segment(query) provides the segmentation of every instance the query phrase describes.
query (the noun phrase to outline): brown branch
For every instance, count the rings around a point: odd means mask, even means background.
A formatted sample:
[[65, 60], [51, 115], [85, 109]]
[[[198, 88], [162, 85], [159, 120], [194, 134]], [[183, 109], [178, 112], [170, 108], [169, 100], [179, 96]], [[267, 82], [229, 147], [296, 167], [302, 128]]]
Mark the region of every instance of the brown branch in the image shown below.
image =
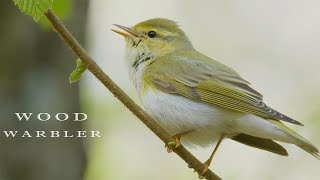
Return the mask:
[[[100, 80], [113, 94], [117, 98], [134, 114], [152, 131], [165, 143], [174, 142], [174, 140], [169, 133], [162, 128], [142, 109], [138, 105], [117, 85], [108, 77], [87, 53], [71, 34], [50, 8], [45, 14], [48, 19], [52, 24], [55, 30], [65, 42], [73, 51], [83, 62], [86, 66], [88, 70], [92, 72], [96, 78]], [[180, 146], [173, 151], [177, 154], [187, 163], [189, 167], [194, 169], [200, 174], [205, 166], [187, 150], [182, 146]], [[214, 173], [210, 170], [209, 170], [201, 176], [209, 180], [217, 180], [221, 179]]]

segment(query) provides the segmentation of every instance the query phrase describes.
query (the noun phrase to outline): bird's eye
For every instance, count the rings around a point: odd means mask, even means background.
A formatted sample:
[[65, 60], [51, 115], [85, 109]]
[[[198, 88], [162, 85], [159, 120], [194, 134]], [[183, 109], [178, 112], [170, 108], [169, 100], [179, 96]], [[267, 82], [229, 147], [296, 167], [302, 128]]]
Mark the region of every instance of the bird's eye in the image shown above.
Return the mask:
[[150, 31], [147, 33], [148, 37], [153, 38], [157, 36], [157, 33], [154, 31]]

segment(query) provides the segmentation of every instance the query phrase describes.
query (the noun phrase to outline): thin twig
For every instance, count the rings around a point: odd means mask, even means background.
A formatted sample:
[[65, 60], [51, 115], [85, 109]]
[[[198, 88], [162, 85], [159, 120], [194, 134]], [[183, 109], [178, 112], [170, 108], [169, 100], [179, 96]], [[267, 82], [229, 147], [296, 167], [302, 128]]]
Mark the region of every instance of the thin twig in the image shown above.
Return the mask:
[[[60, 36], [64, 41], [83, 62], [86, 66], [88, 70], [92, 72], [96, 78], [100, 80], [113, 94], [117, 98], [134, 114], [152, 131], [165, 143], [173, 142], [174, 140], [169, 133], [162, 128], [142, 109], [138, 105], [117, 85], [108, 77], [87, 53], [84, 49], [76, 40], [67, 29], [60, 20], [50, 8], [45, 14], [48, 19], [52, 24], [55, 30]], [[204, 165], [187, 150], [183, 146], [179, 146], [179, 147], [173, 150], [177, 154], [187, 163], [189, 167], [194, 169], [200, 174], [204, 168]], [[221, 179], [214, 173], [210, 170], [209, 170], [201, 176], [209, 180], [217, 180]]]

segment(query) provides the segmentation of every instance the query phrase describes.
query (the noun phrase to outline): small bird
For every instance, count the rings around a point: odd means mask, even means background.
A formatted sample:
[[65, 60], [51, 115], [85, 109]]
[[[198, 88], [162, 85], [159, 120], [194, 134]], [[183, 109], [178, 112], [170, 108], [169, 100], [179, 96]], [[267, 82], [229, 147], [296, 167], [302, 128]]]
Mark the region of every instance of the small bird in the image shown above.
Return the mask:
[[126, 47], [125, 60], [128, 67], [130, 76], [138, 93], [143, 106], [148, 114], [162, 127], [177, 139], [176, 147], [180, 145], [180, 138], [183, 145], [205, 147], [216, 142], [214, 150], [209, 159], [204, 163], [205, 167], [203, 173], [207, 171], [214, 155], [223, 139], [229, 138], [240, 143], [284, 156], [288, 156], [287, 150], [274, 141], [277, 141], [294, 144], [319, 159], [320, 157], [318, 149], [304, 138], [282, 123], [286, 122], [298, 125], [303, 124], [267, 106], [263, 101], [263, 96], [251, 87], [249, 82], [243, 79], [239, 74], [229, 67], [202, 54], [195, 49], [186, 35], [173, 20], [161, 18], [155, 18], [138, 23], [132, 27], [127, 27], [115, 24], [119, 28], [125, 31], [112, 30], [125, 37]]

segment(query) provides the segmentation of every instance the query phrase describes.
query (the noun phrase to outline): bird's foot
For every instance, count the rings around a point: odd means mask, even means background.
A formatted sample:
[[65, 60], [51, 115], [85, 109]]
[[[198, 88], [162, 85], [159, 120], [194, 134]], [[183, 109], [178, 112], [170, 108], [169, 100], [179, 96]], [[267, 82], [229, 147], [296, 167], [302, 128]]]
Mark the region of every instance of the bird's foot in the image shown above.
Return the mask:
[[171, 153], [172, 151], [180, 146], [181, 146], [181, 137], [182, 137], [192, 132], [194, 130], [190, 130], [188, 131], [184, 131], [186, 132], [179, 133], [173, 136], [174, 141], [169, 142], [165, 145], [165, 149], [166, 148], [168, 153]]
[[203, 176], [209, 169], [210, 164], [207, 160], [204, 164], [204, 167], [202, 171], [199, 175], [199, 177], [198, 175], [199, 179], [203, 179], [204, 177]]
[[171, 153], [172, 151], [182, 145], [181, 144], [180, 138], [182, 137], [178, 137], [174, 136], [173, 135], [174, 141], [172, 141], [166, 144], [165, 146], [167, 150], [168, 153]]
[[204, 178], [203, 176], [209, 169], [209, 167], [215, 154], [221, 143], [224, 138], [224, 136], [222, 136], [217, 143], [217, 144], [214, 149], [211, 155], [208, 160], [204, 163], [204, 167], [202, 171], [199, 175], [199, 179], [203, 179]]

